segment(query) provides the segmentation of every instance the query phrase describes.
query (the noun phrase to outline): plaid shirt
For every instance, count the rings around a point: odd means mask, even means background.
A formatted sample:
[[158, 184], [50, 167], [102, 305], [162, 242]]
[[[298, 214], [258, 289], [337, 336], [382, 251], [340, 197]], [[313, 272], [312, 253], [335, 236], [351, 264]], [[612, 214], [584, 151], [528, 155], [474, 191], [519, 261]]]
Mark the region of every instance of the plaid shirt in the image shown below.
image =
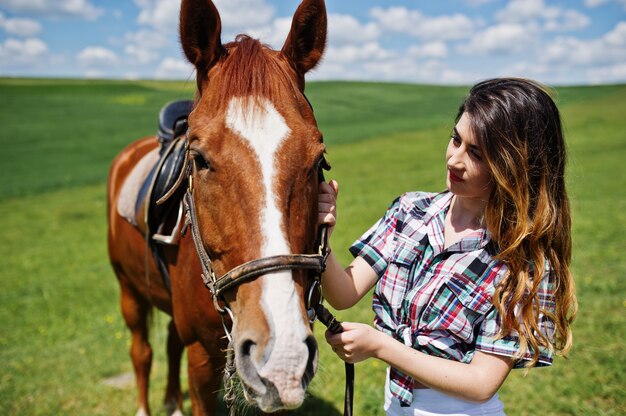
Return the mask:
[[[384, 216], [350, 247], [351, 254], [365, 259], [380, 277], [373, 296], [374, 323], [377, 328], [405, 344], [427, 354], [466, 363], [471, 361], [476, 350], [511, 357], [517, 352], [519, 344], [517, 334], [509, 334], [499, 338], [500, 322], [499, 315], [491, 302], [496, 286], [506, 274], [507, 266], [493, 257], [497, 250], [485, 229], [477, 231], [444, 249], [444, 222], [452, 197], [450, 192], [438, 194], [422, 193], [407, 193], [394, 201]], [[392, 367], [390, 373], [390, 390], [404, 406], [410, 406], [412, 399], [413, 379]], [[552, 282], [547, 271], [539, 291], [540, 308], [554, 311]], [[542, 332], [550, 337], [554, 334], [554, 323], [542, 316], [540, 325]], [[551, 365], [553, 355], [551, 351], [540, 351], [538, 366]], [[523, 367], [523, 361], [532, 358], [533, 352], [529, 350], [514, 367]]]

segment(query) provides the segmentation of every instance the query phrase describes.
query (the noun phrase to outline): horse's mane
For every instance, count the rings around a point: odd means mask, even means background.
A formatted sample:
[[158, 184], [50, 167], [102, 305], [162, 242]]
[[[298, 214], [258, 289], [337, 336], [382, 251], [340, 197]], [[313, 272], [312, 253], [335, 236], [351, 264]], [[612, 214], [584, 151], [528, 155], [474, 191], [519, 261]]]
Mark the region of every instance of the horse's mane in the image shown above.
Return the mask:
[[210, 76], [210, 83], [216, 83], [217, 87], [211, 100], [217, 100], [217, 105], [223, 107], [234, 97], [252, 98], [257, 99], [263, 97], [273, 101], [279, 98], [279, 94], [292, 93], [297, 87], [293, 75], [288, 74], [284, 66], [279, 64], [279, 59], [276, 55], [271, 53], [271, 49], [258, 40], [245, 35], [238, 35], [234, 41], [224, 45], [227, 52], [226, 57], [222, 59], [220, 70]]

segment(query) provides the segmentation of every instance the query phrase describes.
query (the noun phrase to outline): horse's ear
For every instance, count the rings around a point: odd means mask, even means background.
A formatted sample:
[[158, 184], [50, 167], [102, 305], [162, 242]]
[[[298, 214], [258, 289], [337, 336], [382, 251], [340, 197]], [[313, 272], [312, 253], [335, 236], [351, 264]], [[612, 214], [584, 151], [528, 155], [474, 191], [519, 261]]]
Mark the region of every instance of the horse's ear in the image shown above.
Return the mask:
[[324, 0], [304, 0], [298, 8], [293, 18], [291, 29], [283, 47], [282, 52], [292, 64], [298, 73], [302, 76], [319, 62], [325, 49], [327, 33], [327, 18]]
[[225, 52], [221, 42], [221, 22], [219, 14], [215, 6], [211, 0], [183, 0], [181, 5], [180, 16], [180, 39], [183, 50], [187, 58], [196, 68], [198, 78], [205, 76], [207, 71], [214, 65]]

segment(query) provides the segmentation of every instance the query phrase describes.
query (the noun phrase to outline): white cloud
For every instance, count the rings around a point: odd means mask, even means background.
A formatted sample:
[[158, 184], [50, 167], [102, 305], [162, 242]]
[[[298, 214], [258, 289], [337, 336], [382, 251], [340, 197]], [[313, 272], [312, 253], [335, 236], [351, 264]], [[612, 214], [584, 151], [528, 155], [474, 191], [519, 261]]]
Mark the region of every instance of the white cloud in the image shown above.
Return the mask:
[[330, 14], [328, 17], [328, 35], [329, 39], [334, 45], [357, 44], [363, 44], [377, 40], [380, 36], [380, 29], [375, 23], [371, 22], [363, 24], [351, 15], [341, 14]]
[[584, 0], [584, 4], [588, 7], [592, 8], [597, 7], [606, 3], [610, 1], [611, 0]]
[[0, 44], [0, 66], [7, 67], [15, 67], [34, 66], [41, 63], [43, 59], [47, 56], [48, 48], [46, 44], [39, 39], [35, 38], [24, 39], [24, 40], [10, 38], [1, 43]]
[[511, 0], [505, 8], [497, 12], [495, 16], [499, 21], [508, 22], [526, 22], [533, 19], [546, 18], [554, 18], [558, 13], [558, 8], [554, 7], [549, 7], [544, 4], [544, 0]]
[[129, 32], [124, 35], [124, 41], [126, 45], [132, 45], [138, 48], [150, 50], [156, 50], [161, 49], [167, 46], [172, 42], [173, 43], [177, 42], [178, 37], [172, 36], [168, 36], [167, 34], [149, 29], [141, 29], [135, 32]]
[[467, 83], [468, 79], [468, 74], [462, 73], [451, 69], [444, 63], [438, 60], [424, 61], [417, 61], [408, 57], [401, 57], [396, 60], [373, 64], [368, 62], [363, 66], [371, 79], [396, 80], [401, 80], [409, 82], [414, 82], [440, 84], [456, 84]]
[[338, 64], [346, 64], [358, 62], [372, 61], [376, 62], [394, 57], [394, 53], [383, 48], [382, 48], [378, 42], [369, 42], [362, 45], [346, 45], [335, 47], [331, 46], [327, 48], [324, 59], [324, 65], [327, 62]]
[[[339, 14], [328, 14], [328, 43], [324, 60], [325, 66], [336, 57], [342, 61], [355, 59], [356, 55], [363, 56], [366, 50], [373, 54], [372, 59], [381, 54], [378, 45], [374, 46], [376, 40], [380, 34], [379, 28], [373, 23], [362, 24], [355, 18], [349, 15]], [[291, 27], [292, 16], [273, 19], [270, 24], [265, 26], [245, 29], [240, 33], [246, 33], [253, 37], [258, 38], [263, 42], [278, 50], [282, 48]], [[221, 38], [225, 42], [233, 38], [235, 33], [225, 33]]]
[[0, 11], [0, 28], [4, 29], [7, 34], [12, 35], [23, 37], [33, 37], [40, 33], [42, 28], [40, 24], [36, 21], [31, 19], [15, 18], [5, 18], [3, 14]]
[[[223, 31], [240, 33], [243, 28], [257, 28], [270, 25], [276, 9], [264, 0], [213, 0], [219, 13]], [[161, 31], [176, 32], [178, 28], [180, 5], [180, 0], [133, 0], [140, 10], [137, 21], [141, 24]]]
[[620, 63], [600, 68], [594, 68], [589, 70], [588, 75], [590, 81], [597, 84], [601, 83], [618, 82], [624, 82], [626, 79], [626, 62], [622, 62], [624, 63]]
[[[143, 66], [152, 65], [159, 60], [165, 50], [180, 50], [178, 39], [178, 30], [180, 7], [180, 0], [133, 0], [139, 9], [137, 23], [142, 27], [134, 32], [126, 33], [123, 40], [124, 44], [125, 61], [130, 65]], [[247, 33], [279, 48], [282, 46], [291, 25], [291, 16], [287, 19], [272, 19], [276, 10], [264, 0], [215, 0], [214, 2], [219, 12], [222, 25], [222, 40], [226, 42], [231, 40], [237, 33]], [[160, 63], [154, 73], [155, 78], [172, 79], [189, 78], [194, 68], [182, 59], [164, 58]], [[135, 77], [137, 75], [133, 72], [127, 76]]]
[[159, 57], [158, 53], [150, 49], [135, 45], [130, 44], [125, 46], [124, 51], [127, 57], [130, 64], [143, 66], [148, 65], [156, 61]]
[[[180, 1], [174, 0], [133, 0], [139, 10], [137, 17], [137, 23], [141, 26], [137, 31], [124, 33], [123, 41], [124, 61], [128, 66], [143, 67], [151, 67], [160, 59], [162, 50], [178, 48], [178, 26], [180, 7]], [[126, 76], [136, 76], [133, 72]]]
[[535, 35], [536, 31], [529, 27], [514, 23], [502, 23], [488, 28], [474, 35], [467, 44], [461, 45], [458, 49], [459, 52], [465, 54], [472, 54], [481, 56], [490, 55], [501, 55], [519, 52], [528, 48], [535, 43], [536, 39]]
[[14, 12], [22, 13], [32, 15], [50, 17], [63, 17], [80, 18], [90, 20], [94, 20], [103, 13], [103, 9], [97, 7], [92, 4], [90, 0], [0, 0], [0, 6]]
[[158, 31], [162, 31], [176, 33], [178, 27], [178, 23], [180, 7], [180, 2], [173, 0], [135, 0], [136, 5], [139, 7], [140, 11], [136, 21], [142, 25], [150, 27]]
[[123, 40], [125, 57], [129, 65], [146, 66], [158, 61], [161, 51], [174, 47], [179, 48], [177, 36], [148, 28], [146, 29], [141, 29], [135, 32], [129, 32], [125, 34]]
[[542, 23], [545, 30], [552, 31], [568, 31], [580, 29], [588, 26], [591, 21], [589, 17], [578, 11], [573, 9], [564, 9], [559, 7], [547, 6], [543, 0], [513, 0], [508, 3], [506, 7], [496, 13], [496, 19], [501, 22], [526, 24], [531, 23]]
[[468, 83], [476, 77], [470, 78], [467, 72], [460, 72], [449, 68], [442, 58], [447, 52], [447, 48], [444, 42], [434, 42], [410, 47], [404, 52], [386, 49], [377, 42], [370, 42], [363, 45], [345, 45], [338, 47], [330, 47], [322, 65], [308, 78], [313, 80], [330, 79], [347, 79], [400, 81], [445, 84], [453, 84]]
[[476, 6], [481, 6], [485, 4], [493, 3], [494, 2], [498, 0], [465, 0], [469, 5]]
[[626, 48], [626, 21], [622, 21], [617, 24], [614, 29], [609, 32], [603, 36], [603, 41], [608, 45], [612, 47], [622, 48]]
[[534, 77], [546, 82], [564, 84], [626, 82], [626, 22], [620, 22], [611, 30], [602, 36], [594, 39], [580, 39], [570, 36], [562, 36], [544, 44], [541, 49], [536, 51], [535, 56], [530, 56], [525, 60], [509, 66], [514, 75]]
[[584, 3], [587, 7], [592, 8], [598, 7], [604, 5], [608, 3], [614, 2], [620, 5], [626, 10], [626, 0], [585, 0]]
[[370, 14], [378, 23], [383, 30], [394, 33], [403, 33], [416, 37], [429, 40], [453, 40], [466, 38], [472, 34], [476, 25], [471, 19], [462, 14], [445, 15], [441, 16], [433, 17], [423, 15], [419, 10], [410, 10], [404, 7], [392, 7], [385, 9], [376, 7], [370, 10]]
[[267, 44], [277, 50], [281, 49], [285, 41], [290, 30], [292, 20], [289, 16], [288, 18], [280, 18], [274, 19], [268, 26], [250, 28], [230, 33], [223, 33], [222, 40], [224, 42], [228, 42], [234, 39], [235, 36], [240, 33], [245, 33], [254, 38], [258, 38], [262, 43]]
[[437, 41], [418, 45], [413, 45], [407, 50], [407, 54], [412, 57], [419, 58], [446, 58], [448, 55], [448, 49], [446, 43]]
[[77, 59], [80, 65], [90, 68], [99, 68], [115, 66], [119, 61], [117, 56], [112, 50], [97, 46], [91, 46], [84, 49], [77, 55]]
[[195, 71], [192, 65], [181, 59], [165, 58], [155, 71], [154, 76], [157, 79], [193, 79], [195, 76]]
[[[352, 16], [343, 14], [328, 14], [328, 47], [338, 47], [350, 45], [361, 45], [369, 43], [378, 39], [380, 35], [380, 29], [376, 24], [371, 22], [364, 24], [360, 22]], [[258, 38], [263, 42], [278, 50], [282, 48], [291, 27], [292, 16], [273, 19], [270, 24], [265, 26], [248, 28], [238, 32], [247, 34], [253, 37]], [[234, 37], [237, 33], [224, 33], [222, 39], [225, 43]]]
[[540, 55], [540, 59], [544, 62], [551, 64], [571, 67], [582, 66], [596, 67], [602, 65], [616, 65], [626, 62], [626, 22], [620, 22], [610, 31], [600, 38], [587, 40], [583, 40], [572, 37], [560, 37], [547, 44]]
[[547, 19], [544, 26], [547, 31], [571, 31], [584, 28], [590, 25], [591, 21], [589, 17], [575, 10], [563, 10], [555, 19]]
[[219, 12], [223, 28], [228, 31], [240, 28], [254, 28], [269, 25], [275, 14], [275, 8], [264, 0], [215, 0], [214, 2]]

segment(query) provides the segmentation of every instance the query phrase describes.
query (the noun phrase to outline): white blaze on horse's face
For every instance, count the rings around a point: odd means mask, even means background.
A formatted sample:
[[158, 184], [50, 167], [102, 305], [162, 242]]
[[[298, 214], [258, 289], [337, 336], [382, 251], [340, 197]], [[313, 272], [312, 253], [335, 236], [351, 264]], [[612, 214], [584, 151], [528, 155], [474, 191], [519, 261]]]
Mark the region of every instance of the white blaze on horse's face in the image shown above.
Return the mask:
[[[304, 341], [309, 334], [308, 329], [309, 325], [302, 317], [300, 300], [291, 272], [285, 271], [263, 276], [263, 292], [261, 298], [261, 305], [271, 332], [271, 351], [264, 362], [254, 364], [259, 377], [269, 381], [275, 386], [283, 404], [288, 407], [300, 405], [304, 397], [302, 379], [307, 363], [309, 352]], [[288, 241], [284, 233], [284, 218], [278, 208], [277, 197], [274, 192], [275, 168], [275, 156], [282, 143], [289, 137], [291, 132], [283, 117], [275, 108], [270, 101], [264, 98], [250, 99], [235, 97], [230, 100], [226, 117], [226, 126], [247, 142], [252, 149], [261, 167], [264, 193], [264, 205], [260, 211], [260, 222], [263, 241], [261, 251], [261, 258], [291, 253]]]
[[275, 165], [274, 158], [277, 150], [281, 144], [290, 134], [290, 130], [282, 116], [267, 99], [261, 98], [256, 100], [237, 97], [232, 99], [229, 104], [226, 120], [227, 127], [247, 141], [254, 151], [261, 166], [263, 182], [265, 193], [264, 197], [265, 203], [261, 213], [261, 226], [264, 242], [261, 255], [265, 257], [282, 254], [290, 254], [287, 241], [281, 229], [282, 223], [282, 216], [277, 207], [276, 197], [272, 194]]

